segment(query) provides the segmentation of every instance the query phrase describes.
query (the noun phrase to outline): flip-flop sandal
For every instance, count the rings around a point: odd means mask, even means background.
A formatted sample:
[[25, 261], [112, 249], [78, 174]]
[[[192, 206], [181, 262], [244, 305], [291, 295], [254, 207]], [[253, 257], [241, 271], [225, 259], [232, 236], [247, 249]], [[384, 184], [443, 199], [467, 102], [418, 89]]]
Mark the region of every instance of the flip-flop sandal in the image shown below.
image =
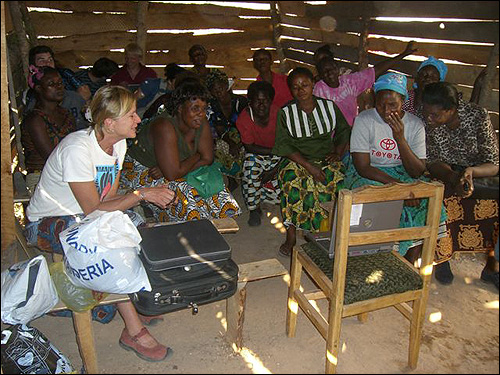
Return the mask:
[[290, 257], [290, 256], [292, 252], [292, 248], [288, 248], [284, 245], [286, 244], [282, 244], [279, 249], [278, 254], [285, 257]]

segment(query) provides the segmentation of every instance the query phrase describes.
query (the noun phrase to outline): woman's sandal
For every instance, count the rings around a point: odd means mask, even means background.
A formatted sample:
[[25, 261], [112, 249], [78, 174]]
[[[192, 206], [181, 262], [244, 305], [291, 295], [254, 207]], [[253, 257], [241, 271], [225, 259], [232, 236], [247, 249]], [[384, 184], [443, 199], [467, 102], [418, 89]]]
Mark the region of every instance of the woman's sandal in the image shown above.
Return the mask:
[[280, 247], [278, 253], [280, 255], [286, 257], [290, 257], [290, 256], [292, 252], [292, 248], [294, 247], [290, 247], [286, 246], [286, 243], [283, 243]]
[[128, 332], [126, 328], [123, 329], [121, 336], [119, 340], [119, 345], [124, 349], [130, 351], [134, 351], [138, 357], [144, 360], [152, 362], [157, 362], [162, 361], [171, 357], [173, 353], [172, 349], [158, 343], [156, 346], [150, 348], [142, 345], [139, 343], [139, 339], [143, 336], [150, 334], [147, 328], [143, 327], [139, 333], [135, 336], [131, 336]]

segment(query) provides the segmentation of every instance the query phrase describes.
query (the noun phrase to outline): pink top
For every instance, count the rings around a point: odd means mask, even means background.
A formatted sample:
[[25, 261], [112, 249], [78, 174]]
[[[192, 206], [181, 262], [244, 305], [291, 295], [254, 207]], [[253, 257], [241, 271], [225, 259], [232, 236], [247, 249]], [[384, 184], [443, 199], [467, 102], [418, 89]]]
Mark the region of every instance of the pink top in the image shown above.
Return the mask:
[[[287, 76], [285, 75], [272, 72], [272, 76], [273, 80], [272, 85], [275, 90], [275, 96], [272, 104], [280, 108], [291, 100], [293, 99], [288, 86], [287, 81]], [[257, 77], [257, 81], [261, 81], [262, 79], [260, 75]]]
[[316, 83], [313, 92], [315, 96], [331, 100], [335, 102], [344, 115], [347, 121], [352, 128], [354, 120], [358, 113], [357, 98], [361, 93], [371, 87], [375, 81], [375, 72], [373, 68], [368, 68], [358, 72], [339, 76], [339, 87], [335, 88], [331, 88], [322, 80]]
[[251, 118], [249, 112], [249, 107], [241, 112], [236, 122], [236, 125], [240, 134], [242, 143], [247, 144], [253, 144], [267, 148], [273, 148], [275, 144], [276, 125], [279, 108], [271, 104], [268, 126], [264, 127], [258, 126]]

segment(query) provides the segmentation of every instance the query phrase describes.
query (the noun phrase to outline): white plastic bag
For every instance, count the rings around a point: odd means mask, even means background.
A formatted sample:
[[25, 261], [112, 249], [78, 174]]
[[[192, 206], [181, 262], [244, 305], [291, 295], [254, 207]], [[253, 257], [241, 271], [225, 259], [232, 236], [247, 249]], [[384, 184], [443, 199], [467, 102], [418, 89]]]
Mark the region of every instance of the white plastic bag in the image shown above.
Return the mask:
[[150, 283], [143, 265], [138, 256], [140, 249], [139, 244], [142, 239], [137, 229], [127, 215], [120, 211], [105, 212], [101, 211], [95, 211], [88, 215], [80, 222], [72, 225], [60, 234], [60, 239], [65, 256], [65, 271], [74, 285], [98, 291], [110, 293], [127, 294], [141, 291], [151, 291]]
[[33, 259], [15, 264], [1, 273], [1, 318], [4, 323], [11, 324], [26, 324], [50, 311], [59, 301], [57, 292], [51, 278], [45, 257], [42, 254]]

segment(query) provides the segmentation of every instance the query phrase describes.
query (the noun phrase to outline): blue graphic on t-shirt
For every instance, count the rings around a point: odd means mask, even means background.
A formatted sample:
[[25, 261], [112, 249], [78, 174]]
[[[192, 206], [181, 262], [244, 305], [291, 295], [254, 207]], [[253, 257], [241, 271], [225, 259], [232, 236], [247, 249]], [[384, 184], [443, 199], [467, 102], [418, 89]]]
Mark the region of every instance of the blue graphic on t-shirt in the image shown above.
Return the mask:
[[96, 175], [95, 184], [97, 189], [100, 196], [101, 202], [107, 194], [108, 194], [112, 187], [117, 177], [119, 169], [118, 164], [118, 160], [115, 160], [114, 165], [100, 165], [96, 166]]

